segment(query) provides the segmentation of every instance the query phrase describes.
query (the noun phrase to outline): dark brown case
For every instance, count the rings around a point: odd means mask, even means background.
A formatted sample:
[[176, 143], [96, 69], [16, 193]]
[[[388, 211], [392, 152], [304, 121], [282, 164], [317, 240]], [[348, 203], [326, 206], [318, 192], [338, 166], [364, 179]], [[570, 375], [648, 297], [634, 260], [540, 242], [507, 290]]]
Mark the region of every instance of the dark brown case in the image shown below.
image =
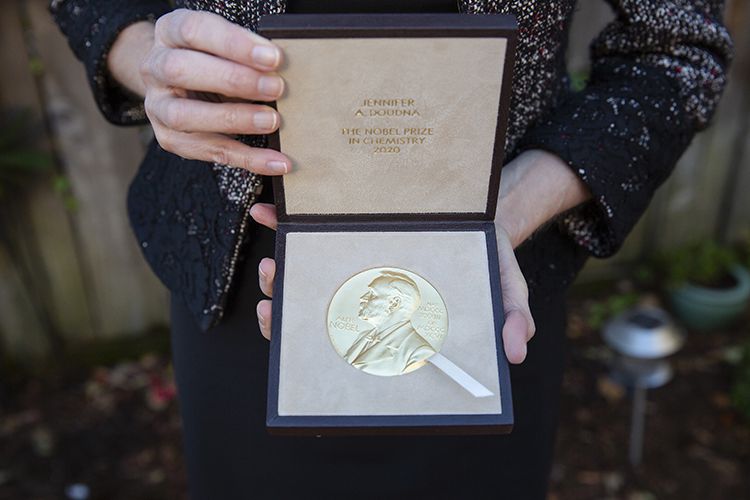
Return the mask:
[[[287, 213], [283, 176], [273, 178], [274, 193], [279, 222], [276, 241], [276, 270], [268, 387], [267, 428], [271, 434], [304, 436], [386, 434], [503, 434], [511, 432], [513, 425], [513, 411], [509, 373], [501, 334], [504, 319], [494, 222], [504, 150], [518, 24], [513, 16], [449, 14], [284, 14], [262, 17], [257, 33], [267, 38], [369, 38], [392, 37], [408, 38], [445, 37], [502, 37], [507, 39], [508, 47], [504, 64], [503, 83], [498, 111], [487, 207], [482, 213], [431, 213], [304, 215]], [[343, 232], [408, 231], [479, 231], [485, 234], [490, 275], [494, 277], [491, 285], [502, 408], [502, 414], [444, 415], [327, 416], [299, 416], [279, 415], [278, 407], [282, 306], [284, 282], [286, 236], [294, 232]], [[277, 132], [269, 136], [269, 147], [284, 151]]]

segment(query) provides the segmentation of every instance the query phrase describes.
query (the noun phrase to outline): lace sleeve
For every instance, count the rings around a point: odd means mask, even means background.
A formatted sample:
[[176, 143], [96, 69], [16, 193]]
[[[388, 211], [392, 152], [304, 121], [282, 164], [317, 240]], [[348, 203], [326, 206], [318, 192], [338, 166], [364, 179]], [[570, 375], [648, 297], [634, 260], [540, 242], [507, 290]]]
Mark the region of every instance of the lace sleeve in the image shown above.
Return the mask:
[[564, 215], [561, 220], [564, 230], [596, 257], [606, 257], [616, 252], [649, 203], [655, 190], [667, 177], [697, 131], [707, 126], [726, 84], [726, 72], [732, 53], [732, 42], [721, 20], [724, 2], [716, 0], [608, 0], [616, 14], [615, 20], [606, 27], [591, 46], [592, 69], [589, 83], [583, 91], [572, 94], [528, 131], [520, 142], [520, 149], [545, 149], [556, 154], [568, 163], [591, 190], [593, 197], [591, 201]]
[[160, 0], [115, 0], [105, 1], [83, 0], [53, 0], [50, 5], [50, 10], [55, 21], [68, 40], [69, 44], [77, 58], [84, 64], [96, 102], [104, 116], [112, 123], [123, 125], [141, 123], [146, 121], [142, 100], [114, 81], [109, 74], [106, 67], [106, 60], [108, 53], [118, 34], [129, 25], [137, 21], [148, 20], [152, 21], [170, 10], [169, 2]]

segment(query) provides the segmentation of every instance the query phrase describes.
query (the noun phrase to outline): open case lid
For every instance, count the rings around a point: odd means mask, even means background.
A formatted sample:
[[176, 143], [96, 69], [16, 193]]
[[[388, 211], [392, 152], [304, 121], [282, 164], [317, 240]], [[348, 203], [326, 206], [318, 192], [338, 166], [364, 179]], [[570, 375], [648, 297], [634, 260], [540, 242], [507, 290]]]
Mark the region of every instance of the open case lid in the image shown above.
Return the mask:
[[292, 172], [273, 180], [279, 221], [374, 220], [492, 220], [495, 214], [503, 156], [517, 26], [513, 16], [448, 14], [285, 15], [262, 17], [258, 33], [273, 40], [285, 53], [285, 62], [280, 72], [287, 84], [285, 94], [275, 103], [283, 120], [279, 130], [270, 137], [270, 146], [284, 152], [292, 161]]

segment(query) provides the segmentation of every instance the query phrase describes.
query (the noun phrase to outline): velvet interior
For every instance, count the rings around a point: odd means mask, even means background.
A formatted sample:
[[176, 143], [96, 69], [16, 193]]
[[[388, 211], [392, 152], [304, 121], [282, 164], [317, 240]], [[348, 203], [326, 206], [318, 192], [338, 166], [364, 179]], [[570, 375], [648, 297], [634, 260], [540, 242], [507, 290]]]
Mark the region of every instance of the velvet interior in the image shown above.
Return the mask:
[[[387, 415], [500, 414], [501, 408], [495, 334], [485, 233], [477, 231], [425, 232], [293, 232], [287, 234], [286, 245], [280, 355], [278, 415]], [[449, 329], [440, 352], [493, 392], [492, 397], [476, 398], [430, 364], [404, 375], [385, 377], [367, 374], [347, 363], [334, 349], [328, 336], [326, 322], [328, 305], [339, 286], [352, 276], [366, 269], [383, 266], [402, 268], [418, 274], [429, 281], [441, 295], [448, 311]]]
[[285, 52], [286, 63], [281, 72], [287, 83], [286, 93], [277, 103], [282, 119], [279, 135], [281, 150], [293, 160], [293, 170], [283, 179], [287, 214], [329, 214], [484, 213], [486, 209], [507, 40], [500, 38], [352, 38], [348, 39], [274, 39]]

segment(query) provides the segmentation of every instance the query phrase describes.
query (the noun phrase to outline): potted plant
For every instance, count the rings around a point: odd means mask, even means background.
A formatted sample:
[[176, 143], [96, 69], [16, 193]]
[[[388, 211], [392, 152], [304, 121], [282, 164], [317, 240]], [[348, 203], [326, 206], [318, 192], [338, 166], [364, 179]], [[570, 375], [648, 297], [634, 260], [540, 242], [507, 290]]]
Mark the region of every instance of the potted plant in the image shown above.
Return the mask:
[[709, 240], [684, 247], [668, 254], [664, 260], [664, 268], [668, 274], [668, 295], [675, 314], [689, 327], [698, 330], [708, 330], [728, 325], [742, 314], [746, 307], [750, 298], [750, 274], [747, 269], [741, 265], [738, 253], [731, 248]]

